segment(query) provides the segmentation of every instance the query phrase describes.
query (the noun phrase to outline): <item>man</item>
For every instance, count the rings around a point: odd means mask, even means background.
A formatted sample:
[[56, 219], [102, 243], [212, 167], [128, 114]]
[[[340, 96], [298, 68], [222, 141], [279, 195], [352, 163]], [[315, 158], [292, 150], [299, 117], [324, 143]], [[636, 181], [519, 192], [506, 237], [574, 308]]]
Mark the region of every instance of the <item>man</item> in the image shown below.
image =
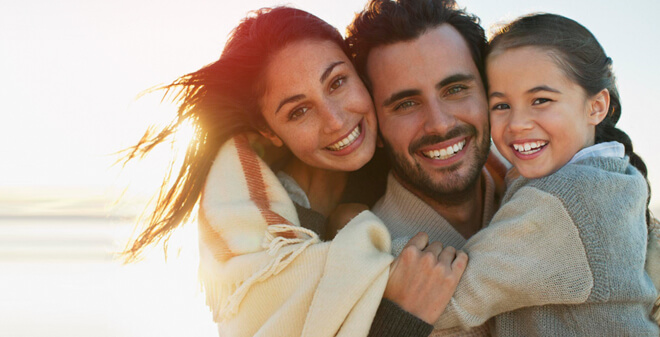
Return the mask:
[[[387, 329], [394, 329], [392, 321], [378, 322], [379, 317], [388, 317], [381, 312], [401, 310], [388, 303], [387, 299], [430, 324], [435, 316], [423, 312], [430, 295], [408, 289], [410, 284], [423, 283], [434, 270], [406, 269], [416, 271], [397, 276], [397, 271], [422, 261], [427, 241], [439, 241], [460, 250], [468, 239], [490, 221], [497, 208], [501, 193], [504, 167], [492, 158], [488, 169], [484, 168], [489, 153], [490, 139], [483, 61], [486, 40], [477, 18], [458, 9], [454, 1], [430, 0], [372, 0], [349, 28], [348, 42], [355, 56], [356, 66], [371, 92], [377, 112], [381, 137], [392, 164], [386, 193], [372, 211], [386, 223], [392, 236], [394, 254], [399, 254], [407, 240], [414, 236], [408, 246], [413, 258], [399, 259], [393, 270], [372, 332], [381, 324]], [[488, 334], [483, 327], [467, 332], [445, 331], [444, 335], [462, 334], [471, 335]], [[414, 235], [425, 231], [429, 238]]]

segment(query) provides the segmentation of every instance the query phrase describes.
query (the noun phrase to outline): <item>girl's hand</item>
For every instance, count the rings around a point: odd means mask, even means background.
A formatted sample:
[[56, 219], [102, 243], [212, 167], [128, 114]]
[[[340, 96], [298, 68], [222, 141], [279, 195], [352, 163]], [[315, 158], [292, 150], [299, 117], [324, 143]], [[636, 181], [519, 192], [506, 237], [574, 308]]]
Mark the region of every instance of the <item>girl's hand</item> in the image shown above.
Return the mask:
[[329, 240], [334, 238], [338, 231], [342, 229], [346, 224], [356, 216], [362, 212], [370, 209], [367, 205], [356, 203], [346, 203], [342, 204], [339, 204], [335, 209], [328, 217], [326, 222], [325, 235], [327, 237], [323, 238]]
[[468, 255], [461, 251], [457, 252], [453, 247], [443, 248], [441, 242], [434, 242], [428, 245], [428, 237], [426, 233], [419, 233], [410, 240], [399, 256], [392, 264], [390, 271], [390, 276], [383, 297], [392, 301], [410, 313], [430, 324], [434, 324], [444, 311], [452, 296], [467, 265]]

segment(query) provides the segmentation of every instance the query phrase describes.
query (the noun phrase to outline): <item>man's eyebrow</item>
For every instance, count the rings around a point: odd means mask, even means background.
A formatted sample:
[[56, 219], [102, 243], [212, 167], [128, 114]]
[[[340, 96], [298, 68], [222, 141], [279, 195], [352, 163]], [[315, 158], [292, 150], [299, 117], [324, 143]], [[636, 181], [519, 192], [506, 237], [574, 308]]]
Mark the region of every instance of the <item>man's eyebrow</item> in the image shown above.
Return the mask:
[[393, 94], [388, 98], [383, 101], [382, 106], [385, 107], [390, 105], [394, 102], [403, 98], [412, 96], [419, 95], [421, 94], [421, 90], [411, 89], [407, 90], [405, 90], [397, 92]]
[[331, 73], [334, 68], [339, 65], [346, 63], [343, 61], [338, 61], [329, 65], [323, 73], [320, 78], [320, 82], [323, 83], [328, 77]]
[[439, 90], [439, 89], [448, 85], [452, 83], [468, 81], [473, 81], [476, 79], [474, 75], [468, 74], [464, 74], [458, 73], [460, 74], [455, 74], [447, 77], [442, 80], [437, 84], [436, 85], [436, 89]]
[[276, 115], [279, 110], [280, 110], [282, 106], [289, 103], [301, 100], [305, 98], [305, 95], [301, 94], [297, 94], [299, 95], [295, 95], [282, 100], [279, 105], [275, 112]]

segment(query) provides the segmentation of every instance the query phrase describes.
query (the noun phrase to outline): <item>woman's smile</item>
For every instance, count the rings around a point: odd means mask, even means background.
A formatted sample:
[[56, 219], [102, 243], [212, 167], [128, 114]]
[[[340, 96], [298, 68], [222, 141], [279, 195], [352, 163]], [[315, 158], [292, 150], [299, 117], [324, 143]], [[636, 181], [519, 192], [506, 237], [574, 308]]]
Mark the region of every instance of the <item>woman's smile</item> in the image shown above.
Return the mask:
[[326, 41], [305, 41], [290, 44], [276, 54], [270, 62], [266, 76], [266, 92], [262, 100], [262, 112], [273, 134], [266, 135], [275, 145], [286, 145], [297, 158], [312, 167], [338, 171], [354, 171], [366, 164], [372, 157], [376, 147], [377, 125], [374, 108], [369, 94], [343, 50], [334, 43]]
[[341, 156], [349, 154], [359, 147], [362, 143], [364, 139], [364, 134], [362, 131], [363, 127], [364, 119], [363, 119], [346, 135], [339, 140], [328, 146], [324, 148], [332, 152], [332, 154]]

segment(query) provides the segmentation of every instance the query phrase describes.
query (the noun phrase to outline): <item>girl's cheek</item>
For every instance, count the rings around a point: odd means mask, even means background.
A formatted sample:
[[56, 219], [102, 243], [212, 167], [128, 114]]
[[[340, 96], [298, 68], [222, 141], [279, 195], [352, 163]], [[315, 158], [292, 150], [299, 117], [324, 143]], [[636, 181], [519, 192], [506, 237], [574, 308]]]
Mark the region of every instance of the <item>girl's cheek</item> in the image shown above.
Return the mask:
[[501, 119], [491, 114], [491, 136], [493, 140], [496, 144], [501, 141], [502, 136], [504, 127], [503, 122]]

